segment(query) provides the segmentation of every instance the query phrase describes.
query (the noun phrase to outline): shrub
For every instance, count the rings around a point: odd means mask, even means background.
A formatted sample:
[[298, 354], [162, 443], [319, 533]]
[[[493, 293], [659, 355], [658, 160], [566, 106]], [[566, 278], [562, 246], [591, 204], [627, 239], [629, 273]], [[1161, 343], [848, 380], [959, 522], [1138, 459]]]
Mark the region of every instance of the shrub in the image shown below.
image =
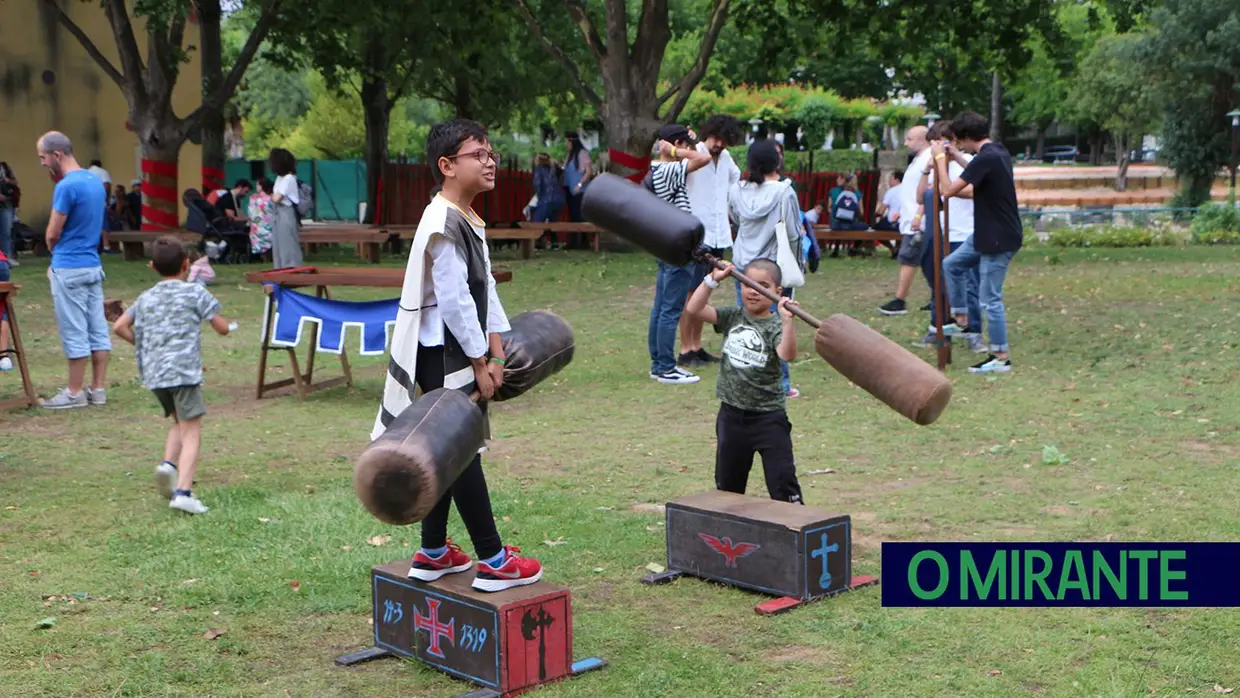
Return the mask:
[[[818, 172], [862, 172], [874, 169], [874, 153], [857, 150], [814, 150], [812, 157], [812, 170]], [[787, 150], [785, 154], [786, 166], [784, 171], [793, 172], [805, 169], [810, 166], [810, 151]], [[729, 148], [729, 152], [742, 171], [746, 169], [748, 146], [742, 145]]]
[[1194, 216], [1190, 228], [1190, 232], [1193, 242], [1199, 244], [1240, 244], [1240, 213], [1235, 204], [1234, 191], [1225, 204], [1207, 204], [1200, 207]]
[[1167, 228], [1103, 225], [1101, 226], [1089, 226], [1069, 227], [1051, 231], [1049, 235], [1049, 244], [1056, 247], [1106, 247], [1117, 248], [1134, 247], [1173, 246], [1183, 243], [1183, 236], [1174, 229]]

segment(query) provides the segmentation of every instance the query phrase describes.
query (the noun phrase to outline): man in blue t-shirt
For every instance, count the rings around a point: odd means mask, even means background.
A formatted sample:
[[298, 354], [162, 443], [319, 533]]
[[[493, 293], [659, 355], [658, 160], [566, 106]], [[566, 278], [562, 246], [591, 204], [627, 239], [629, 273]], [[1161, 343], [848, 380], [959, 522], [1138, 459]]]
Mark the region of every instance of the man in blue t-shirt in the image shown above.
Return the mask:
[[[67, 409], [106, 404], [105, 379], [111, 345], [102, 289], [104, 274], [98, 251], [106, 203], [105, 194], [100, 178], [80, 167], [73, 153], [72, 143], [64, 134], [53, 131], [42, 136], [37, 144], [40, 161], [56, 181], [50, 218], [46, 232], [46, 241], [52, 260], [48, 273], [63, 350], [69, 365], [68, 385], [55, 396], [41, 403], [47, 409]], [[88, 358], [92, 368], [92, 383], [89, 389], [84, 388], [85, 372]]]

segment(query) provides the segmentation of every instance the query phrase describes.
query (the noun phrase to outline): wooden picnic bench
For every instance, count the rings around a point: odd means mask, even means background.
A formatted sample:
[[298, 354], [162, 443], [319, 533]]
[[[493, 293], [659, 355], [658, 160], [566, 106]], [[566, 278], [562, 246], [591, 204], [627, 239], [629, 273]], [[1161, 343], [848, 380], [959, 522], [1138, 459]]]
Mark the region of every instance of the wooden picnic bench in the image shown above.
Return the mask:
[[352, 244], [356, 246], [359, 256], [371, 263], [379, 264], [382, 245], [387, 242], [391, 234], [389, 231], [369, 226], [359, 225], [328, 225], [306, 224], [298, 231], [304, 254], [309, 255], [314, 244]]
[[201, 242], [203, 237], [201, 234], [183, 230], [173, 230], [169, 231], [119, 231], [110, 233], [110, 240], [114, 243], [121, 243], [124, 261], [136, 261], [145, 258], [145, 245], [154, 242], [160, 238], [167, 236], [177, 237], [183, 242], [197, 244]]
[[828, 225], [814, 225], [814, 232], [820, 246], [825, 243], [840, 242], [855, 242], [864, 241], [881, 243], [890, 250], [893, 258], [897, 256], [902, 235], [897, 231], [887, 231], [870, 229], [864, 230], [833, 230]]
[[538, 231], [540, 237], [546, 233], [570, 233], [587, 234], [590, 238], [592, 251], [600, 252], [600, 240], [601, 230], [593, 224], [585, 222], [542, 222], [522, 221], [517, 224], [522, 229]]
[[[491, 242], [500, 241], [518, 241], [520, 245], [522, 259], [531, 259], [534, 248], [534, 244], [543, 234], [543, 230], [530, 230], [514, 227], [487, 227], [486, 232], [486, 239]], [[398, 233], [401, 239], [412, 239], [416, 233], [416, 226], [388, 226], [383, 229], [391, 233]]]

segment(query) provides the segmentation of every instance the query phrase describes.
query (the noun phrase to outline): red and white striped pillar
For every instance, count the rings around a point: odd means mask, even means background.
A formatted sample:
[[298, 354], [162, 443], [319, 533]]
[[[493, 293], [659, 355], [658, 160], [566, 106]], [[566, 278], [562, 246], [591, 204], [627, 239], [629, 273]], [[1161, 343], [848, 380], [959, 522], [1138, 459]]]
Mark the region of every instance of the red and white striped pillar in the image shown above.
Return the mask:
[[142, 231], [164, 231], [179, 228], [178, 202], [178, 165], [176, 161], [160, 161], [143, 158], [141, 164], [143, 176], [142, 188], [143, 194], [142, 217]]

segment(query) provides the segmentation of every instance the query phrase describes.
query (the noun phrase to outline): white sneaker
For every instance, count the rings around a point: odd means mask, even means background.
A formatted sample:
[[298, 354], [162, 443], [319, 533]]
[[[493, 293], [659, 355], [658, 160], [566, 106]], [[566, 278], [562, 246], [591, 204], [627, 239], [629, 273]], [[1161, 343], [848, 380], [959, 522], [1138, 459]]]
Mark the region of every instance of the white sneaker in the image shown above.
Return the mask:
[[203, 514], [208, 512], [208, 508], [199, 500], [195, 497], [191, 496], [180, 495], [172, 499], [169, 505], [170, 508], [175, 509], [192, 514]]
[[0, 371], [5, 371], [5, 372], [13, 370], [13, 364], [11, 358], [7, 356], [0, 358]]
[[679, 369], [676, 369], [663, 374], [654, 376], [655, 380], [663, 384], [693, 384], [700, 381], [700, 377], [690, 372]]
[[159, 493], [165, 498], [170, 500], [173, 498], [178, 472], [170, 463], [163, 462], [155, 468], [155, 480]]
[[85, 390], [88, 404], [92, 406], [105, 406], [107, 402], [106, 388], [94, 389], [86, 388]]

